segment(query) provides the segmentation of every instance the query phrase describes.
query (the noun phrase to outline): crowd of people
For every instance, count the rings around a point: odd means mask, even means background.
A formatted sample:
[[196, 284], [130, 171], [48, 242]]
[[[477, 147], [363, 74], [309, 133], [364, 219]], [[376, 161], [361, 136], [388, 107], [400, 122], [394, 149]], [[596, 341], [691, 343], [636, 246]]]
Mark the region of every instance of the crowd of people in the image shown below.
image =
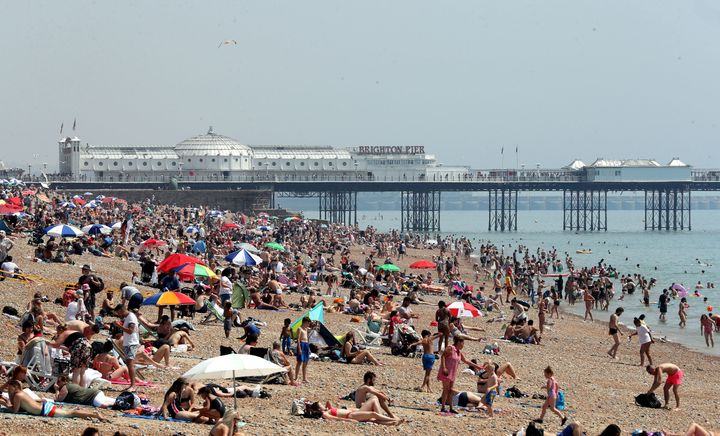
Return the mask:
[[[32, 187], [6, 187], [3, 200], [20, 198], [19, 213], [4, 215], [12, 234], [0, 231], [1, 278], [47, 285], [18, 311], [17, 366], [0, 368], [9, 379], [1, 389], [9, 395], [1, 401], [12, 411], [34, 415], [108, 419], [96, 410], [57, 407], [55, 401], [104, 408], [114, 406], [116, 399], [91, 386], [90, 374], [124, 386], [122, 392], [133, 393], [144, 382], [140, 368], [173, 369], [176, 350], [194, 351], [193, 326], [183, 317], [188, 312], [218, 319], [226, 339], [236, 328], [244, 331], [238, 353], [251, 354], [264, 330], [263, 322], [245, 315], [262, 318], [262, 311], [311, 310], [321, 303], [325, 312], [342, 314], [367, 326], [365, 333], [353, 329], [322, 344], [316, 340], [326, 326], [306, 314], [295, 327], [286, 318], [268, 357], [287, 372], [283, 382], [295, 386], [311, 383], [313, 359], [327, 359], [344, 363], [384, 366], [383, 345], [399, 354], [416, 353], [422, 357], [418, 391], [432, 393], [432, 373], [438, 361], [436, 379], [442, 385], [438, 406], [440, 415], [457, 414], [458, 408], [482, 410], [490, 419], [496, 416], [495, 400], [506, 378], [518, 378], [513, 364], [469, 359], [463, 351], [466, 341], [488, 342], [490, 355], [498, 340], [533, 346], [543, 344], [547, 326], [561, 319], [560, 305], [583, 299], [586, 320], [594, 321], [594, 310], [607, 311], [616, 294], [614, 280], [620, 280], [621, 300], [637, 288], [647, 295], [656, 283], [641, 276], [620, 276], [610, 264], [576, 267], [572, 258], [556, 251], [517, 246], [511, 253], [489, 242], [476, 246], [465, 237], [438, 238], [431, 245], [425, 237], [321, 223], [294, 216], [275, 218], [265, 214], [252, 216], [203, 208], [181, 208], [148, 201], [132, 205], [114, 198], [94, 198], [95, 207], [86, 207], [89, 199]], [[252, 395], [253, 387], [241, 386], [232, 391], [219, 385], [195, 383], [180, 377], [167, 390], [157, 413], [162, 417], [211, 425], [210, 434], [232, 434], [241, 417], [224, 403], [221, 398]], [[305, 403], [304, 417], [397, 426], [407, 421], [391, 410], [392, 398], [376, 387], [377, 375], [369, 370], [354, 395], [355, 408], [343, 408], [323, 400]], [[609, 318], [610, 357], [617, 358], [621, 335], [638, 336], [641, 366], [652, 378], [648, 394], [663, 386], [665, 406], [669, 407], [671, 389], [678, 409], [684, 372], [676, 363], [653, 364], [650, 349], [655, 340], [642, 314], [632, 320], [635, 328], [628, 332], [619, 320], [625, 311], [619, 306]], [[38, 400], [27, 392], [23, 371], [24, 355], [42, 342], [50, 349], [67, 353], [69, 370], [47, 390], [55, 393]], [[34, 246], [32, 262], [62, 263], [81, 272], [72, 284], [26, 273], [11, 256], [22, 237]], [[536, 423], [543, 423], [548, 411], [558, 417], [564, 435], [583, 434], [579, 422], [568, 423], [567, 413], [557, 407], [562, 388], [551, 366], [544, 369], [545, 399]], [[111, 284], [91, 266], [87, 255], [120, 259], [137, 264], [131, 279]], [[411, 248], [434, 248], [430, 269], [408, 275], [395, 266]], [[192, 297], [193, 305], [160, 305], [156, 318], [150, 317], [143, 303], [155, 293], [180, 292]], [[464, 325], [462, 311], [478, 310], [504, 323], [499, 338], [489, 339], [484, 327]], [[199, 275], [163, 265], [174, 256], [186, 256], [206, 267], [209, 273]], [[437, 306], [433, 324], [437, 331], [416, 333], [418, 305]], [[107, 228], [68, 237], [47, 235], [45, 228], [67, 224], [82, 228], [107, 224]], [[455, 384], [465, 364], [477, 380], [477, 392], [458, 391]], [[720, 321], [710, 313], [701, 320], [701, 331], [709, 345]], [[661, 293], [661, 317], [678, 291], [674, 284]], [[52, 288], [64, 315], [46, 309]], [[249, 259], [236, 264], [226, 258], [241, 249], [250, 253]], [[474, 262], [472, 274], [462, 273], [462, 262]], [[291, 292], [302, 294], [299, 303], [291, 303], [287, 296]], [[687, 318], [681, 298], [678, 317], [683, 324]], [[361, 258], [353, 253], [352, 248], [361, 247]], [[703, 434], [696, 424], [692, 434]], [[366, 346], [377, 339], [379, 347]], [[452, 306], [461, 302], [462, 312]], [[603, 434], [613, 434], [611, 425]]]

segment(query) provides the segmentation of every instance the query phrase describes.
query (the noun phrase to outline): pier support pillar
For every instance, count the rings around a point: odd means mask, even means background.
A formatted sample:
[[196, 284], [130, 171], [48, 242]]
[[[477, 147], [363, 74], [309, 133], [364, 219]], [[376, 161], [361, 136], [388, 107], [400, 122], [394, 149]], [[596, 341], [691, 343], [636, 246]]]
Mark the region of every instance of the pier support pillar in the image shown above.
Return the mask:
[[401, 191], [401, 232], [407, 231], [428, 233], [440, 231], [440, 191]]
[[333, 223], [342, 224], [350, 226], [357, 224], [357, 192], [351, 191], [335, 191], [331, 192], [319, 192], [319, 211], [320, 219]]
[[576, 231], [607, 231], [607, 191], [602, 190], [579, 190], [572, 189], [563, 191], [563, 212], [564, 216], [563, 225], [563, 230]]
[[691, 230], [691, 194], [689, 189], [683, 188], [664, 188], [664, 189], [645, 190], [645, 230]]
[[489, 191], [489, 201], [488, 210], [489, 214], [488, 227], [488, 231], [517, 231], [517, 197], [518, 191], [511, 189], [493, 189]]

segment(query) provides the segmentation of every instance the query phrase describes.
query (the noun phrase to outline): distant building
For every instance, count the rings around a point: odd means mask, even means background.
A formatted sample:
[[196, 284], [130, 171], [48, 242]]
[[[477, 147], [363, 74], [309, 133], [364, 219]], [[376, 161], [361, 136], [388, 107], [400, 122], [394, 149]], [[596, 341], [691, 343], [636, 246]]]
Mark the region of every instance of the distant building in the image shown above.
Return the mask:
[[576, 169], [580, 171], [584, 171], [585, 180], [596, 182], [615, 182], [656, 181], [692, 181], [691, 167], [681, 161], [677, 158], [673, 158], [668, 164], [663, 165], [652, 159], [608, 160], [600, 158], [588, 166]]
[[232, 138], [214, 133], [211, 127], [207, 133], [189, 138], [174, 146], [109, 146], [83, 145], [78, 137], [66, 137], [59, 140], [59, 153], [60, 173], [78, 179], [90, 181], [160, 181], [178, 178], [193, 180], [241, 180], [253, 177], [286, 180], [325, 177], [366, 177], [378, 180], [427, 180], [456, 179], [469, 173], [469, 166], [444, 166], [437, 163], [434, 155], [426, 153], [423, 146], [359, 146], [348, 148], [336, 148], [329, 146], [294, 146], [274, 145], [250, 146], [242, 144]]

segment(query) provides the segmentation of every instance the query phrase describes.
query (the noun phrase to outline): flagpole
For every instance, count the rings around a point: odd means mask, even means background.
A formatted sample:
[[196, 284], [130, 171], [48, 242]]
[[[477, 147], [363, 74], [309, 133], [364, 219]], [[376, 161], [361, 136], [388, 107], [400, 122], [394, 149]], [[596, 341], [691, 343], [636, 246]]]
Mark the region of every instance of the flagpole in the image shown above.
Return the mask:
[[501, 169], [504, 170], [504, 147], [505, 146], [501, 147]]

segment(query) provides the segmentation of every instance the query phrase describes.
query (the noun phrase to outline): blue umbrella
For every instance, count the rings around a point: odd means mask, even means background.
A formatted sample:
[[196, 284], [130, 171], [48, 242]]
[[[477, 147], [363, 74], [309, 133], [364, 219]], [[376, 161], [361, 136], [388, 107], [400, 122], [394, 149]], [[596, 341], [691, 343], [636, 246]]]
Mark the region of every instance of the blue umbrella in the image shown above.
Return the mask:
[[243, 266], [253, 266], [262, 263], [262, 259], [244, 249], [241, 249], [226, 255], [225, 260], [236, 265]]
[[87, 234], [91, 235], [106, 234], [106, 235], [112, 233], [112, 229], [106, 225], [100, 224], [92, 224], [94, 225], [89, 225], [82, 228], [82, 231]]
[[190, 226], [185, 229], [185, 234], [194, 234], [199, 232], [199, 228], [195, 226]]
[[83, 235], [83, 232], [79, 229], [73, 226], [60, 224], [48, 227], [44, 229], [44, 233], [49, 236], [62, 237], [78, 237]]

